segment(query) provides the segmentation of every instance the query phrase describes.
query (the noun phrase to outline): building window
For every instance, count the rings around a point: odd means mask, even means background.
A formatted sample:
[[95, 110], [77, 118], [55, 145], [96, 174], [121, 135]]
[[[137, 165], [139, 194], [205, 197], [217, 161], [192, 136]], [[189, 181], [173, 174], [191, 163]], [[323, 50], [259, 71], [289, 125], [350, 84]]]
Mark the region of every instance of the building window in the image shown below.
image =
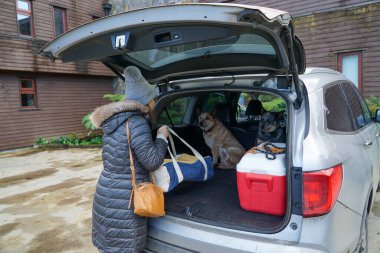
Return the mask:
[[66, 9], [61, 8], [57, 7], [54, 7], [54, 16], [55, 32], [55, 36], [61, 35], [62, 34], [68, 30], [67, 21], [67, 16]]
[[27, 0], [17, 0], [17, 15], [18, 29], [18, 33], [21, 35], [28, 36], [32, 36], [33, 34], [33, 23], [32, 10], [32, 6], [31, 1]]
[[363, 52], [361, 51], [352, 51], [354, 52], [350, 52], [338, 53], [338, 71], [342, 72], [350, 81], [352, 81], [359, 90], [362, 91], [363, 71]]
[[22, 108], [35, 108], [37, 107], [36, 94], [36, 87], [35, 80], [33, 79], [27, 78], [23, 78], [21, 79], [20, 80], [20, 103]]

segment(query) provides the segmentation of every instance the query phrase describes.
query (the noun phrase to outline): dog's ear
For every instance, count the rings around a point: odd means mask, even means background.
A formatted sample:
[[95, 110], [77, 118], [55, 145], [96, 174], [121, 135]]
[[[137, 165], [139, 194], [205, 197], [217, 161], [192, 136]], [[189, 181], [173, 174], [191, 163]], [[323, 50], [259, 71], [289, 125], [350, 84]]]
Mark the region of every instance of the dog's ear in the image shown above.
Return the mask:
[[195, 111], [196, 111], [197, 118], [198, 117], [199, 117], [201, 113], [200, 109], [198, 106]]
[[213, 110], [209, 113], [213, 118], [216, 118], [216, 110], [215, 109]]

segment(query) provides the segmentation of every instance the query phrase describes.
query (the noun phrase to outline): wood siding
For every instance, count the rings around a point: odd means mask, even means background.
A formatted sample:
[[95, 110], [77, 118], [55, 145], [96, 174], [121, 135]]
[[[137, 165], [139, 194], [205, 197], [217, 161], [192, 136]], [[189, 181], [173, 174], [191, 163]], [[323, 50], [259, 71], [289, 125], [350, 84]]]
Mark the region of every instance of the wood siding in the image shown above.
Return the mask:
[[296, 33], [300, 36], [305, 48], [307, 60], [307, 66], [321, 67], [325, 67], [337, 70], [337, 52], [363, 50], [363, 88], [362, 92], [364, 96], [374, 95], [380, 98], [380, 45], [379, 41], [380, 35], [380, 3], [378, 3], [356, 8], [348, 9], [344, 11], [329, 12], [299, 17], [295, 19]]
[[281, 1], [277, 0], [237, 0], [233, 1], [219, 0], [200, 0], [199, 2], [216, 2], [223, 3], [221, 2], [244, 4], [262, 6], [286, 11], [290, 13], [294, 16], [305, 15], [314, 12], [321, 12], [333, 9], [342, 8], [353, 5], [369, 3], [375, 1], [353, 0], [318, 0], [320, 1], [312, 0], [285, 0]]
[[92, 21], [92, 16], [104, 16], [102, 6], [103, 0], [83, 0], [79, 1], [67, 0], [36, 0], [32, 1], [32, 5], [34, 29], [34, 37], [30, 38], [18, 35], [16, 12], [16, 0], [0, 0], [1, 13], [0, 18], [0, 70], [13, 70], [20, 71], [62, 73], [81, 74], [98, 75], [113, 76], [113, 73], [100, 63], [74, 63], [64, 64], [59, 61], [53, 63], [49, 60], [39, 55], [38, 52], [44, 45], [53, 39], [55, 32], [53, 14], [53, 6], [64, 8], [67, 10], [67, 18], [69, 30], [88, 22]]
[[[102, 98], [105, 93], [112, 93], [112, 78], [106, 77], [95, 77], [67, 75], [53, 75], [22, 73], [15, 74], [2, 72], [0, 78], [0, 150], [33, 145], [39, 137], [50, 137], [66, 135], [70, 133], [83, 133], [87, 131], [81, 124], [81, 120], [83, 116], [98, 106], [108, 102]], [[22, 110], [20, 105], [19, 86], [19, 77], [31, 77], [36, 79], [38, 110]]]

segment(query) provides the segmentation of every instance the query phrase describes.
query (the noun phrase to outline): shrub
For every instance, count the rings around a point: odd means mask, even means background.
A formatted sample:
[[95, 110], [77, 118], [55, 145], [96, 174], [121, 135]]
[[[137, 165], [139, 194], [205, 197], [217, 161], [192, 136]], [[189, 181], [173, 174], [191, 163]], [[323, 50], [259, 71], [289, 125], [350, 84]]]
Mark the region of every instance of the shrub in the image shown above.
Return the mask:
[[365, 100], [368, 106], [370, 111], [371, 111], [372, 116], [375, 116], [376, 110], [379, 109], [380, 109], [380, 99], [374, 96], [371, 96], [365, 99]]
[[49, 143], [50, 142], [46, 139], [41, 137], [37, 140], [36, 144], [41, 145], [45, 145]]
[[81, 121], [85, 128], [89, 130], [96, 130], [96, 127], [92, 125], [92, 124], [89, 117], [90, 117], [91, 113], [86, 114], [84, 117], [83, 117]]
[[102, 136], [96, 135], [91, 135], [80, 138], [78, 138], [76, 134], [70, 134], [70, 135], [53, 138], [49, 140], [44, 138], [39, 138], [36, 143], [37, 144], [42, 146], [51, 145], [63, 145], [78, 146], [93, 145], [102, 144]]
[[102, 97], [105, 99], [107, 99], [113, 102], [116, 102], [121, 101], [125, 99], [125, 95], [123, 94], [106, 94]]

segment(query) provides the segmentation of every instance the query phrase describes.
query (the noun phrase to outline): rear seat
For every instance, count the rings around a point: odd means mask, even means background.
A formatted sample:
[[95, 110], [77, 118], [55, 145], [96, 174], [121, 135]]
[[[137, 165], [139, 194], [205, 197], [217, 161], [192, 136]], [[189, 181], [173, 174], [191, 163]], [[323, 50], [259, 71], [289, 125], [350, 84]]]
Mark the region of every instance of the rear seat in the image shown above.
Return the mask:
[[259, 123], [261, 119], [261, 116], [265, 111], [260, 100], [252, 100], [248, 103], [245, 114], [247, 116], [247, 120], [243, 122], [240, 122], [239, 125], [240, 126], [248, 131], [256, 131], [258, 132]]
[[236, 119], [232, 115], [232, 111], [230, 105], [226, 103], [222, 103], [217, 105], [215, 109], [216, 113], [216, 117], [228, 128], [237, 140], [241, 143], [243, 147], [247, 150], [257, 145], [257, 139], [258, 129], [256, 130], [248, 130], [244, 129], [241, 127], [237, 126]]

